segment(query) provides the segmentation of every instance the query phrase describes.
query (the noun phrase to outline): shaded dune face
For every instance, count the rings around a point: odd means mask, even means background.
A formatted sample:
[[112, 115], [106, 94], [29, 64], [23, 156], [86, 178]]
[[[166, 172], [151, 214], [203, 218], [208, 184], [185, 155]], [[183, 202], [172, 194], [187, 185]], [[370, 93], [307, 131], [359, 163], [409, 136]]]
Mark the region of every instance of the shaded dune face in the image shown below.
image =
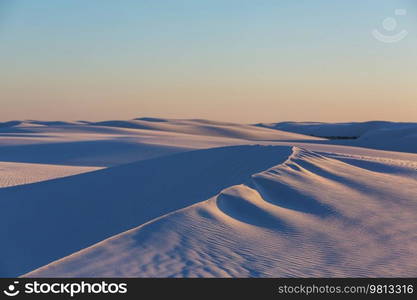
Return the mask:
[[407, 277], [417, 275], [417, 242], [415, 216], [417, 212], [417, 175], [411, 175], [417, 163], [408, 161], [359, 163], [364, 158], [355, 157], [359, 161], [352, 165], [344, 156], [320, 154], [295, 147], [278, 164], [268, 166], [263, 171], [253, 172], [249, 178], [240, 184], [227, 187], [209, 199], [170, 213], [27, 274], [27, 276], [122, 276], [157, 277], [249, 277], [314, 276], [323, 277], [364, 276]]
[[5, 162], [0, 162], [0, 189], [8, 187], [21, 185], [44, 181], [67, 176], [79, 174], [96, 170], [101, 168], [93, 167], [80, 167], [56, 165], [32, 164], [25, 163]]
[[[7, 242], [0, 249], [0, 276], [17, 276], [35, 270], [27, 276], [111, 276], [173, 277], [324, 276], [416, 276], [416, 233], [417, 165], [416, 154], [373, 150], [368, 148], [376, 148], [415, 152], [415, 124], [380, 122], [333, 124], [288, 122], [278, 129], [197, 119], [187, 120], [140, 118], [135, 120], [98, 122], [18, 121], [0, 123], [0, 199], [3, 215], [0, 219], [0, 233]], [[333, 141], [288, 132], [296, 128], [338, 135], [363, 134], [357, 140]]]
[[258, 141], [273, 140], [279, 141], [290, 140], [302, 140], [319, 141], [323, 139], [295, 133], [282, 131], [265, 127], [242, 124], [240, 124], [191, 119], [192, 120], [170, 119], [140, 118], [132, 120], [118, 120], [88, 123], [89, 125], [119, 128], [125, 128], [143, 130], [150, 130], [181, 133], [193, 135], [221, 137], [237, 139], [241, 139]]
[[288, 122], [264, 124], [256, 124], [256, 126], [266, 128], [275, 129], [286, 132], [292, 132], [316, 137], [320, 137], [329, 139], [336, 144], [352, 145], [376, 149], [406, 152], [413, 153], [417, 153], [417, 123], [412, 123], [377, 121], [370, 121], [367, 122], [331, 123], [309, 122]]
[[97, 122], [80, 121], [76, 122], [48, 121], [37, 121], [33, 120], [4, 122], [0, 124], [0, 161], [11, 162], [80, 166], [109, 167], [191, 150], [203, 149], [234, 145], [252, 144], [256, 141], [264, 144], [268, 141], [296, 141], [300, 142], [307, 141], [320, 143], [322, 139], [271, 129], [242, 124], [208, 121], [210, 120], [180, 120], [170, 119], [141, 118], [133, 120], [120, 120]]
[[191, 151], [109, 168], [74, 176], [15, 187], [0, 189], [0, 198], [2, 202], [2, 210], [8, 213], [0, 219], [0, 232], [8, 242], [7, 246], [0, 249], [1, 264], [0, 275], [5, 276], [14, 276], [22, 274], [98, 242], [109, 237], [142, 224], [160, 216], [205, 200], [215, 195], [225, 188], [250, 181], [250, 176], [285, 160], [291, 152], [291, 148], [284, 146], [254, 146], [235, 146]]
[[279, 215], [280, 211], [277, 207], [268, 204], [256, 191], [242, 185], [235, 188], [233, 187], [223, 191], [216, 197], [216, 205], [219, 210], [220, 211], [231, 218], [245, 224], [279, 231], [288, 232], [292, 231], [291, 227], [280, 219]]

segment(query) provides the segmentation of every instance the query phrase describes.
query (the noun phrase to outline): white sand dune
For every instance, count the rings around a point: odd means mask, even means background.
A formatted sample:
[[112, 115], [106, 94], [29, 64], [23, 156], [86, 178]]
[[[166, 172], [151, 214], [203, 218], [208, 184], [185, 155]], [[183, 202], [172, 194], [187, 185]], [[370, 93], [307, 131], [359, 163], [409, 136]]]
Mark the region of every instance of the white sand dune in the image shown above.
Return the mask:
[[[358, 159], [352, 164], [294, 147], [292, 155], [283, 163], [253, 176], [251, 182], [226, 188], [215, 197], [161, 217], [27, 274], [27, 276], [102, 276], [177, 277], [318, 276], [415, 276], [417, 272], [417, 224], [414, 219], [417, 212], [417, 180], [416, 163], [410, 162], [391, 164], [371, 162]], [[392, 189], [393, 185], [400, 185], [402, 189]]]
[[145, 118], [136, 120], [96, 122], [71, 122], [13, 121], [0, 124], [0, 161], [81, 166], [90, 166], [107, 167], [191, 150], [252, 143], [258, 141], [320, 141], [320, 139], [297, 134], [262, 128], [256, 126], [198, 120], [176, 120]]
[[412, 124], [405, 126], [394, 126], [390, 127], [382, 128], [368, 132], [363, 135], [357, 140], [355, 144], [359, 146], [370, 147], [377, 149], [390, 150], [409, 152], [417, 153], [417, 124]]
[[[26, 273], [30, 276], [179, 276], [239, 276], [416, 276], [416, 223], [417, 152], [415, 138], [417, 130], [412, 123], [393, 126], [390, 122], [376, 122], [390, 126], [363, 131], [359, 139], [338, 141], [318, 138], [269, 128], [204, 120], [182, 120], [142, 118], [133, 120], [100, 122], [16, 121], [0, 123], [0, 203], [3, 216], [0, 220], [0, 233], [7, 242], [0, 250], [0, 276], [19, 276]], [[337, 126], [328, 133], [339, 135], [341, 129]]]
[[[385, 150], [417, 153], [417, 123], [405, 123], [378, 121], [372, 121], [370, 122], [331, 123], [309, 122], [298, 122], [266, 123], [255, 124], [256, 126], [301, 134], [333, 139], [334, 140], [330, 143], [364, 147]], [[355, 139], [347, 141], [344, 138]]]
[[369, 122], [359, 122], [337, 123], [309, 122], [291, 122], [269, 123], [264, 123], [256, 124], [257, 126], [267, 128], [271, 128], [291, 132], [308, 135], [326, 137], [357, 137], [361, 136], [367, 132], [377, 129], [390, 126], [396, 125], [397, 123], [388, 122], [382, 121], [371, 121]]
[[96, 167], [80, 167], [72, 166], [50, 165], [22, 163], [10, 162], [0, 162], [0, 188], [2, 188], [33, 183], [63, 177], [89, 172], [100, 169]]
[[229, 186], [245, 182], [253, 174], [285, 160], [290, 151], [289, 147], [271, 146], [235, 146], [194, 151], [142, 161], [70, 177], [4, 189], [0, 189], [0, 197], [3, 211], [7, 211], [7, 215], [0, 219], [0, 233], [8, 242], [8, 246], [0, 249], [0, 274], [14, 276], [24, 273], [98, 242], [106, 238], [147, 222], [162, 215], [207, 199]]
[[218, 122], [206, 120], [157, 119], [154, 118], [140, 118], [135, 120], [125, 121], [109, 121], [93, 123], [90, 125], [140, 129], [174, 132], [181, 133], [204, 136], [210, 136], [234, 138], [260, 141], [271, 140], [269, 141], [278, 140], [314, 140], [318, 138], [308, 137], [298, 134], [249, 125], [230, 123]]

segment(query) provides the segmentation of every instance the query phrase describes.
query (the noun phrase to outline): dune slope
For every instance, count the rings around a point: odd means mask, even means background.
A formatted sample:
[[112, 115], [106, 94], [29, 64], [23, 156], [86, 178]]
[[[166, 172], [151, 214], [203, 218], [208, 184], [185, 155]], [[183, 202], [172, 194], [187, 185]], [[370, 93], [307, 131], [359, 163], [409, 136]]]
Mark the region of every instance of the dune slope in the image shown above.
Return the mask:
[[78, 166], [90, 166], [105, 167], [114, 166], [191, 150], [235, 145], [250, 144], [254, 141], [264, 142], [269, 141], [300, 141], [311, 141], [320, 142], [321, 139], [302, 135], [249, 125], [219, 122], [204, 120], [187, 120], [144, 118], [131, 120], [93, 122], [82, 121], [84, 122], [37, 121], [31, 120], [0, 123], [0, 161], [13, 162]]
[[335, 144], [339, 144], [385, 150], [406, 152], [413, 153], [417, 153], [417, 123], [385, 122], [387, 121], [371, 121], [369, 122], [330, 123], [312, 122], [286, 122], [265, 124], [263, 123], [255, 125], [264, 128], [276, 129], [281, 132], [284, 131], [332, 139], [327, 143]]
[[20, 275], [119, 233], [137, 226], [163, 215], [207, 199], [229, 186], [246, 182], [250, 179], [250, 175], [261, 171], [286, 159], [290, 151], [290, 147], [274, 146], [236, 146], [193, 151], [142, 161], [69, 177], [25, 185], [0, 189], [0, 200], [4, 214], [0, 221], [0, 234], [8, 244], [0, 248], [0, 276], [15, 276]]
[[[255, 173], [248, 182], [226, 188], [214, 197], [168, 214], [31, 272], [25, 276], [86, 276], [193, 277], [302, 276], [415, 276], [417, 272], [417, 225], [415, 221], [417, 210], [417, 180], [416, 163], [405, 161], [374, 161], [352, 156], [322, 155], [294, 147], [288, 159], [265, 171]], [[182, 194], [185, 199], [191, 195]]]
[[368, 147], [377, 149], [401, 151], [406, 152], [417, 153], [417, 124], [413, 124], [406, 126], [394, 126], [371, 131], [366, 133], [357, 140], [356, 144], [360, 146]]
[[274, 141], [272, 140], [282, 141], [286, 140], [290, 141], [297, 140], [321, 140], [318, 138], [305, 136], [305, 135], [256, 126], [243, 124], [219, 122], [206, 120], [168, 119], [142, 118], [131, 120], [121, 120], [109, 121], [90, 123], [90, 125], [99, 126], [104, 126], [120, 128], [140, 129], [172, 132], [203, 136], [210, 136], [232, 138], [237, 139], [254, 140], [259, 141], [264, 140]]
[[2, 188], [49, 180], [62, 177], [79, 174], [96, 170], [101, 168], [93, 167], [83, 167], [69, 166], [55, 165], [33, 164], [27, 163], [5, 162], [0, 162], [0, 188]]

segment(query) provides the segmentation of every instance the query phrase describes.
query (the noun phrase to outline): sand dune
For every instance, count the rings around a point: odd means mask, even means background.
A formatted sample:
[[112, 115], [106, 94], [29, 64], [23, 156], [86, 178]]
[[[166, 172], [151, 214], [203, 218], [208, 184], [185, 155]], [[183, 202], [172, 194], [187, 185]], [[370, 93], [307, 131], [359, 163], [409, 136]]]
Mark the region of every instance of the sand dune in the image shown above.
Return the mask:
[[308, 122], [299, 122], [265, 123], [255, 124], [260, 127], [276, 129], [281, 131], [285, 131], [325, 138], [331, 138], [333, 144], [339, 144], [364, 147], [385, 150], [417, 153], [417, 123], [402, 123], [379, 121], [373, 121], [369, 122], [332, 123]]
[[236, 146], [187, 152], [115, 167], [70, 177], [4, 189], [0, 189], [3, 210], [8, 212], [6, 216], [0, 219], [0, 232], [8, 241], [8, 247], [0, 248], [0, 274], [11, 276], [18, 275], [91, 245], [101, 240], [144, 223], [165, 214], [209, 198], [228, 186], [245, 182], [252, 174], [284, 160], [290, 151], [289, 147], [255, 146]]
[[[286, 161], [265, 171], [253, 175], [251, 182], [226, 188], [215, 197], [161, 217], [27, 274], [27, 276], [110, 276], [192, 277], [301, 276], [414, 276], [417, 272], [417, 225], [414, 221], [417, 210], [417, 178], [415, 162], [403, 162], [403, 166], [378, 163], [350, 164], [334, 157], [329, 157], [295, 147]], [[392, 189], [399, 184], [402, 189]]]
[[349, 135], [360, 129], [362, 134], [357, 140], [329, 140], [257, 126], [205, 120], [179, 120], [155, 118], [140, 118], [135, 120], [98, 122], [16, 121], [0, 123], [0, 199], [3, 216], [0, 220], [0, 233], [7, 242], [0, 250], [0, 276], [17, 276], [33, 271], [29, 276], [193, 276], [247, 277], [253, 276], [416, 276], [416, 222], [417, 150], [415, 141], [416, 127], [412, 124], [395, 124], [387, 122], [353, 123], [337, 126], [303, 123], [300, 128], [330, 128], [328, 133], [340, 134], [342, 126]]
[[233, 145], [250, 144], [254, 141], [311, 141], [320, 139], [247, 125], [207, 121], [208, 120], [178, 120], [147, 118], [124, 121], [86, 122], [33, 121], [15, 121], [3, 123], [0, 127], [0, 161], [28, 163], [107, 167], [138, 161], [191, 150]]
[[314, 140], [318, 138], [308, 137], [303, 135], [260, 127], [249, 125], [211, 121], [207, 120], [191, 120], [169, 119], [139, 118], [138, 119], [126, 121], [108, 121], [93, 123], [90, 125], [140, 129], [164, 131], [206, 136], [226, 137], [233, 138], [251, 140], [281, 140]]
[[52, 179], [69, 176], [92, 171], [100, 169], [96, 167], [80, 167], [56, 165], [50, 165], [8, 162], [0, 162], [0, 188], [2, 188], [39, 182]]
[[390, 150], [409, 152], [417, 153], [417, 124], [413, 124], [405, 126], [397, 126], [382, 128], [368, 132], [363, 135], [358, 139], [356, 144], [361, 146], [370, 147], [377, 149]]
[[336, 123], [308, 122], [291, 122], [269, 123], [264, 123], [256, 124], [256, 126], [276, 129], [284, 131], [293, 132], [301, 134], [325, 137], [359, 137], [368, 132], [382, 128], [407, 126], [414, 123], [399, 123], [383, 121], [370, 121], [368, 122], [358, 122]]

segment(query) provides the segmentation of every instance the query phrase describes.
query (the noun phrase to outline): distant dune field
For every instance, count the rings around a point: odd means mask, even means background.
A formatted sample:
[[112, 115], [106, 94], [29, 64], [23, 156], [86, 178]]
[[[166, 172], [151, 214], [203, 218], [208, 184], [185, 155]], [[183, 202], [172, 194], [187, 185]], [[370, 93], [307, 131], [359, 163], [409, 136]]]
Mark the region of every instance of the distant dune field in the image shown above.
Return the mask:
[[55, 277], [364, 277], [414, 277], [417, 273], [417, 147], [417, 124], [384, 122], [340, 123], [292, 122], [250, 125], [204, 120], [184, 120], [151, 118], [96, 122], [73, 122], [13, 121], [0, 123], [0, 197], [4, 214], [0, 221], [0, 232], [7, 242], [0, 250], [0, 276]]

